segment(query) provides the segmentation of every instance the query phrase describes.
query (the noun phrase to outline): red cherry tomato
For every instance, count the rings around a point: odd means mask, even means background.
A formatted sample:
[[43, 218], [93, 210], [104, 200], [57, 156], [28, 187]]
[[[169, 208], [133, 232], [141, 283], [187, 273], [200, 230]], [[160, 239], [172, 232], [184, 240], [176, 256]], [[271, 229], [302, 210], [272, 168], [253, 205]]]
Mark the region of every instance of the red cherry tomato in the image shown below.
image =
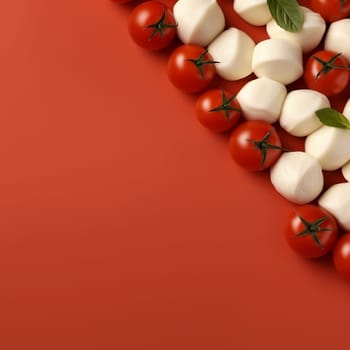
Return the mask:
[[312, 10], [319, 13], [325, 20], [329, 22], [333, 22], [347, 17], [350, 15], [350, 0], [311, 0], [310, 5], [309, 5]]
[[132, 38], [139, 46], [152, 50], [159, 50], [169, 45], [176, 35], [176, 28], [177, 26], [171, 9], [167, 6], [157, 1], [152, 0], [140, 4], [133, 9], [129, 17], [129, 32]]
[[197, 45], [186, 44], [180, 46], [170, 55], [168, 63], [168, 75], [170, 80], [174, 86], [183, 91], [191, 93], [199, 92], [207, 88], [214, 78], [216, 71], [215, 66], [215, 62], [205, 48]]
[[229, 148], [232, 158], [242, 167], [252, 171], [260, 171], [269, 168], [277, 161], [281, 153], [281, 141], [274, 127], [270, 124], [264, 121], [254, 120], [244, 122], [234, 129], [230, 137], [229, 144]]
[[350, 232], [346, 232], [343, 236], [342, 235], [336, 244], [334, 249], [333, 252], [333, 262], [336, 270], [339, 274], [345, 278], [350, 281]]
[[345, 57], [332, 51], [318, 51], [309, 58], [304, 69], [304, 80], [308, 88], [311, 89], [316, 90], [328, 96], [333, 96], [342, 92], [347, 86], [350, 79], [350, 75], [348, 63]]
[[315, 258], [320, 257], [328, 253], [334, 246], [337, 240], [338, 234], [338, 229], [336, 221], [333, 216], [324, 209], [316, 205], [305, 205], [295, 208], [289, 217], [286, 232], [286, 239], [291, 248], [300, 255], [306, 258]]
[[236, 124], [239, 119], [241, 114], [240, 106], [234, 95], [227, 91], [222, 89], [213, 89], [205, 92], [197, 99], [196, 106], [196, 114], [199, 121], [202, 125], [216, 132], [223, 132], [229, 130]]

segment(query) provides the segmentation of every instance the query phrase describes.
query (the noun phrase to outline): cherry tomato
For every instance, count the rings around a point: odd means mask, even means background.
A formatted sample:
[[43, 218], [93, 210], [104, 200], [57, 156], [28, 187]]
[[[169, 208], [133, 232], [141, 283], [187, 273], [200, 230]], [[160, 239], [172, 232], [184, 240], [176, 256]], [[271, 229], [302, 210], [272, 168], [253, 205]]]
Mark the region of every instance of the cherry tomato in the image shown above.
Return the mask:
[[152, 50], [159, 50], [169, 45], [176, 35], [176, 28], [177, 26], [171, 9], [167, 6], [157, 1], [152, 0], [140, 4], [133, 9], [129, 17], [129, 32], [132, 38], [139, 46]]
[[329, 22], [333, 22], [347, 17], [350, 15], [350, 0], [311, 0], [310, 7], [313, 11], [318, 12], [325, 20]]
[[170, 80], [174, 86], [183, 91], [191, 93], [199, 92], [207, 88], [214, 78], [216, 73], [215, 62], [205, 48], [197, 45], [187, 44], [180, 46], [172, 52], [169, 58], [168, 65], [168, 75]]
[[308, 88], [311, 89], [316, 90], [328, 96], [333, 96], [342, 92], [347, 86], [350, 79], [350, 75], [348, 63], [345, 57], [332, 51], [318, 51], [309, 58], [305, 66], [304, 73], [304, 80]]
[[343, 236], [342, 235], [336, 244], [334, 249], [333, 252], [333, 262], [336, 270], [339, 274], [345, 278], [350, 281], [350, 232], [346, 232]]
[[196, 106], [196, 114], [199, 121], [202, 125], [216, 132], [223, 132], [229, 130], [236, 124], [239, 119], [241, 114], [240, 106], [234, 95], [227, 91], [222, 89], [213, 89], [205, 92], [197, 99]]
[[290, 215], [288, 221], [286, 232], [286, 239], [291, 248], [300, 255], [306, 258], [315, 258], [320, 257], [328, 253], [334, 246], [337, 240], [338, 234], [338, 229], [336, 221], [333, 216], [324, 209], [316, 205], [309, 204], [297, 207]]
[[234, 129], [230, 137], [229, 144], [229, 148], [232, 158], [242, 167], [252, 171], [260, 171], [268, 168], [276, 162], [281, 153], [281, 141], [274, 127], [270, 124], [264, 121], [256, 120], [248, 121], [241, 124]]

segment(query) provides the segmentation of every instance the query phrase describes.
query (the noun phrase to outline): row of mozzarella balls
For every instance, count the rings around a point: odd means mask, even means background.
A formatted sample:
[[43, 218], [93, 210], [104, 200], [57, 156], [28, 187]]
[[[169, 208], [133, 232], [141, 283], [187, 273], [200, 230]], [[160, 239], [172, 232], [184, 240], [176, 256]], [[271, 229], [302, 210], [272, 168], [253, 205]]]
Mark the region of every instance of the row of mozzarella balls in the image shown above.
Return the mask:
[[[295, 90], [287, 93], [286, 86], [300, 78], [303, 73], [303, 54], [316, 48], [324, 37], [325, 49], [341, 53], [350, 63], [350, 18], [332, 22], [326, 34], [326, 23], [320, 15], [303, 6], [304, 22], [301, 32], [293, 33], [284, 30], [272, 19], [266, 1], [234, 1], [234, 10], [247, 22], [254, 25], [265, 25], [270, 38], [256, 44], [245, 32], [232, 27], [225, 30], [225, 16], [216, 0], [178, 0], [174, 6], [174, 16], [178, 24], [178, 36], [182, 42], [205, 46], [214, 60], [220, 62], [215, 64], [217, 73], [223, 79], [232, 81], [244, 78], [254, 72], [257, 78], [247, 83], [236, 96], [243, 114], [247, 120], [264, 120], [270, 123], [279, 122], [284, 129], [294, 136], [306, 137], [305, 152], [285, 152], [271, 169], [270, 174], [272, 184], [280, 194], [290, 201], [299, 204], [304, 204], [312, 201], [320, 195], [324, 185], [323, 170], [335, 170], [341, 168], [345, 178], [350, 181], [350, 131], [323, 125], [315, 115], [315, 110], [330, 107], [329, 99], [322, 93], [307, 89]], [[334, 185], [320, 197], [319, 204], [333, 214], [344, 229], [350, 230], [350, 182]], [[350, 99], [342, 113], [350, 118]]]
[[[174, 6], [174, 16], [178, 24], [177, 32], [180, 39], [183, 43], [189, 43], [207, 47], [210, 54], [214, 60], [220, 62], [216, 64], [217, 74], [224, 79], [231, 81], [238, 80], [248, 76], [253, 72], [257, 77], [265, 77], [288, 85], [301, 77], [303, 73], [303, 59], [302, 54], [310, 51], [317, 47], [324, 36], [326, 29], [326, 23], [321, 16], [305, 7], [301, 7], [304, 13], [304, 22], [302, 30], [296, 33], [285, 31], [271, 17], [266, 0], [262, 1], [234, 1], [234, 9], [247, 22], [254, 25], [266, 24], [266, 29], [270, 39], [264, 40], [257, 44], [244, 32], [236, 28], [232, 27], [225, 30], [225, 18], [222, 10], [216, 0], [178, 0]], [[332, 23], [325, 37], [325, 50], [340, 52], [350, 63], [350, 19], [344, 19]]]

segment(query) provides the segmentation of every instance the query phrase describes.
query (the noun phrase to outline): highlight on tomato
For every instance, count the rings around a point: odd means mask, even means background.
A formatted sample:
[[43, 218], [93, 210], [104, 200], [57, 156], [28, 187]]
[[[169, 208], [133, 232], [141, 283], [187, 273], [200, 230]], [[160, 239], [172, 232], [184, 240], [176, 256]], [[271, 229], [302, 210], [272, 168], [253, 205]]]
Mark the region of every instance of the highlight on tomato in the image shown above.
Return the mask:
[[297, 207], [291, 212], [287, 221], [287, 227], [285, 233], [286, 239], [290, 247], [298, 254], [306, 258], [317, 258], [325, 255], [330, 252], [337, 242], [338, 234], [338, 228], [336, 220], [329, 212], [317, 205], [309, 204]]
[[152, 50], [159, 50], [165, 48], [171, 43], [176, 35], [176, 29], [177, 25], [171, 9], [164, 4], [158, 1], [150, 0], [152, 1], [147, 1], [140, 4], [135, 7], [130, 14], [128, 28], [131, 36], [135, 43], [144, 48]]
[[350, 79], [350, 71], [349, 64], [345, 57], [339, 53], [323, 50], [321, 50], [310, 56], [306, 63], [303, 76], [305, 83], [309, 89], [313, 89], [322, 93], [329, 97], [340, 94], [348, 86]]
[[271, 167], [277, 160], [280, 157], [282, 150], [280, 137], [274, 127], [270, 124], [261, 120], [251, 120], [242, 123], [235, 128], [230, 136], [229, 145], [229, 150], [233, 159], [237, 164], [246, 169], [252, 171], [261, 171]]
[[213, 60], [207, 49], [199, 45], [187, 44], [183, 44], [176, 48], [169, 57], [168, 64], [168, 77], [173, 85], [184, 92], [193, 93], [202, 91], [208, 87], [215, 77], [216, 73], [215, 63], [219, 63]]
[[204, 127], [216, 132], [224, 132], [230, 129], [236, 125], [241, 115], [241, 111], [239, 103], [234, 95], [228, 91], [223, 89], [210, 89], [198, 97], [195, 107], [197, 118]]

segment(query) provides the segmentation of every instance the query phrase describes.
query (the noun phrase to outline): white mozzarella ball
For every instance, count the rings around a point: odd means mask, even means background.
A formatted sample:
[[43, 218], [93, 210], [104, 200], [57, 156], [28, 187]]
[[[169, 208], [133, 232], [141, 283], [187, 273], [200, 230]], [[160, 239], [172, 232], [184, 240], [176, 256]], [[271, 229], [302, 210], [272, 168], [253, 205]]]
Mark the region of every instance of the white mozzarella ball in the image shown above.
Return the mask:
[[333, 51], [337, 53], [341, 53], [350, 63], [350, 18], [346, 18], [348, 19], [344, 19], [337, 21], [333, 22], [330, 26], [327, 32], [325, 39], [325, 50]]
[[343, 110], [343, 114], [350, 120], [350, 98], [349, 98], [345, 105]]
[[225, 19], [224, 14], [221, 8], [218, 4], [216, 0], [178, 0], [173, 7], [173, 11], [175, 19], [178, 24], [177, 30], [178, 36], [183, 43], [188, 44], [188, 43], [206, 46], [220, 33], [224, 30], [225, 24]]
[[[342, 129], [334, 127], [324, 126], [307, 136], [305, 142], [305, 151], [319, 160], [323, 169], [331, 171], [341, 168], [346, 162], [350, 160], [350, 130]], [[350, 108], [346, 106], [343, 112], [343, 114], [349, 118], [350, 112], [346, 109]]]
[[342, 173], [345, 179], [350, 182], [350, 161], [346, 163], [342, 168]]
[[258, 43], [255, 47], [253, 54], [252, 63], [253, 71], [257, 77], [266, 77], [280, 82], [284, 84], [289, 84], [295, 81], [303, 75], [303, 62], [301, 46], [290, 41], [281, 39], [268, 39]]
[[310, 10], [305, 7], [302, 7], [304, 14], [304, 22], [301, 31], [293, 33], [285, 30], [278, 25], [274, 19], [269, 22], [266, 27], [267, 32], [270, 38], [278, 38], [293, 41], [301, 45], [303, 52], [308, 52], [314, 49], [320, 43], [323, 36], [326, 30], [326, 24], [324, 19], [317, 13]]
[[269, 123], [273, 123], [277, 121], [279, 117], [283, 102], [287, 94], [287, 89], [282, 83], [266, 78], [257, 78], [244, 85], [237, 95], [237, 99], [241, 107], [242, 112], [246, 119], [251, 120], [263, 120]]
[[330, 103], [327, 97], [323, 94], [314, 90], [304, 89], [290, 91], [284, 102], [281, 113], [279, 122], [282, 128], [294, 136], [303, 137], [308, 135], [319, 128], [323, 125], [314, 112], [323, 108], [330, 107]]
[[233, 3], [233, 7], [236, 13], [241, 17], [247, 22], [253, 25], [259, 26], [268, 23], [271, 19], [271, 14], [267, 4], [267, 0], [235, 0]]
[[253, 51], [256, 43], [244, 32], [236, 28], [229, 28], [216, 37], [208, 47], [208, 51], [214, 60], [220, 62], [215, 64], [217, 74], [224, 79], [231, 81], [243, 78], [251, 74], [252, 72], [251, 64]]
[[330, 212], [336, 219], [341, 227], [346, 230], [350, 230], [350, 183], [348, 182], [346, 183], [342, 183], [336, 184], [330, 187], [319, 199], [318, 204], [323, 208]]
[[320, 164], [315, 158], [304, 152], [287, 152], [282, 154], [270, 171], [270, 178], [274, 187], [283, 197], [292, 202], [298, 204], [305, 204], [315, 199], [322, 191], [324, 182], [322, 170]]
[[[342, 173], [345, 179], [350, 182], [350, 159], [342, 168]], [[349, 98], [347, 102], [345, 105], [343, 112], [344, 115], [350, 119], [350, 100]]]

